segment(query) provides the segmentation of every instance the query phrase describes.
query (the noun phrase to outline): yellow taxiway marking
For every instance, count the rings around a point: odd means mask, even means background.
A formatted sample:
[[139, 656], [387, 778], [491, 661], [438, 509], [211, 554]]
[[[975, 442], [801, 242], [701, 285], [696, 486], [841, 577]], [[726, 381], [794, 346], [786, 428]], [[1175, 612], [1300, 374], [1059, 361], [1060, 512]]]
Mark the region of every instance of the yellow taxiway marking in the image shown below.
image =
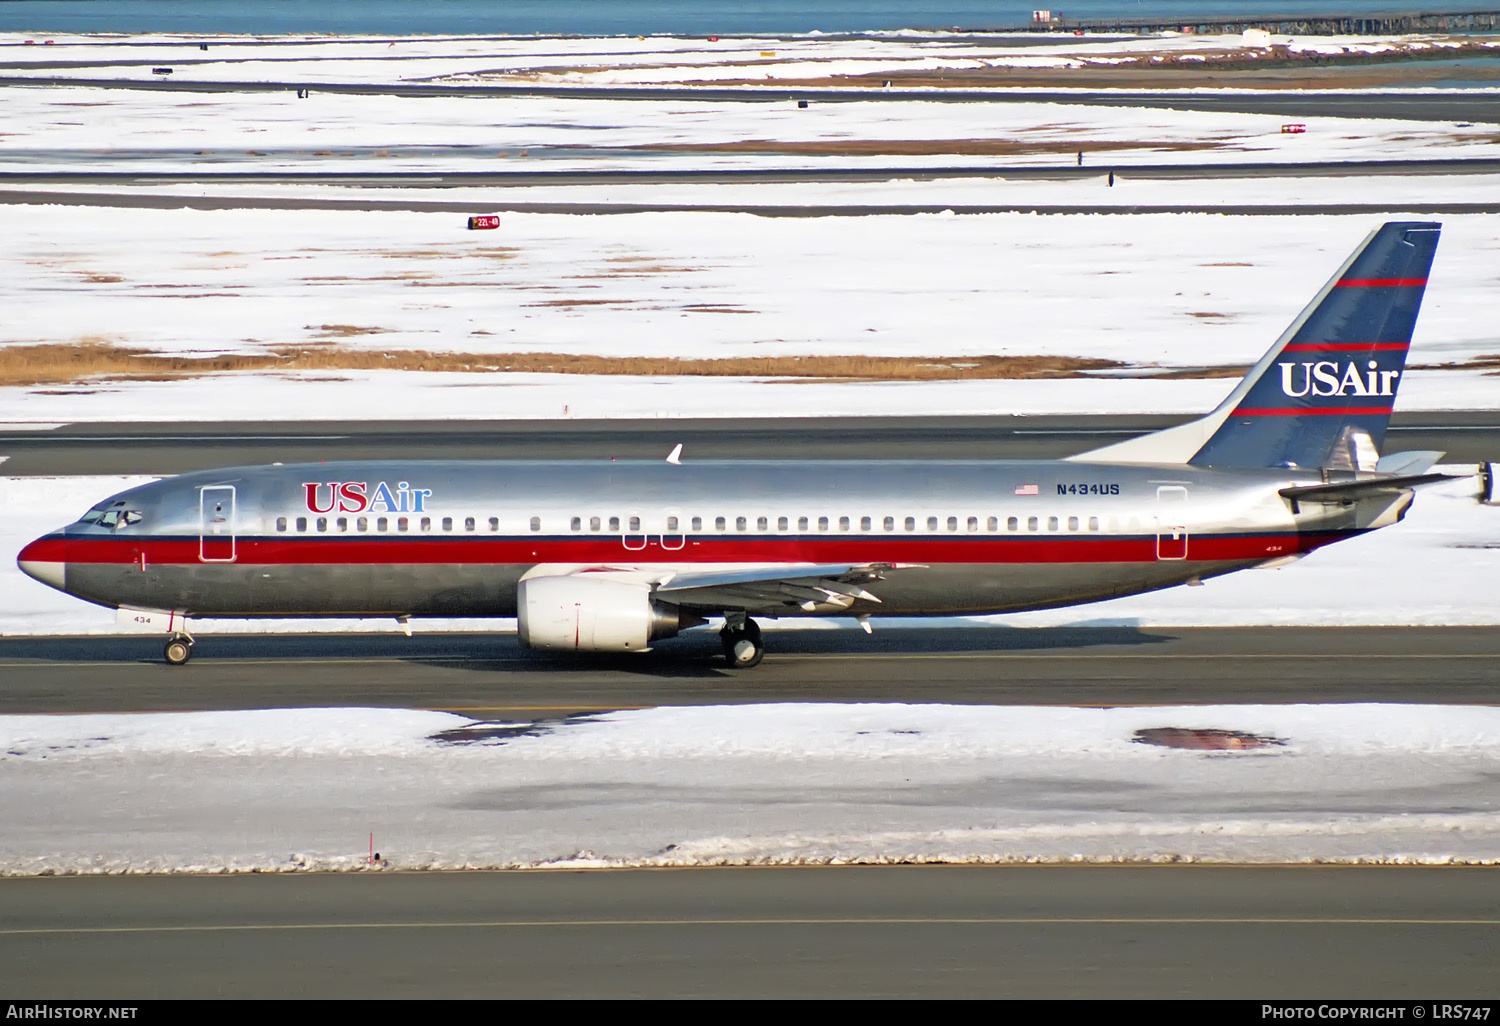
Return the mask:
[[6, 928], [0, 930], [0, 936], [93, 934], [192, 933], [333, 930], [388, 930], [466, 928], [581, 928], [687, 926], [802, 926], [837, 925], [886, 926], [963, 925], [1073, 925], [1184, 926], [1207, 925], [1277, 925], [1500, 926], [1500, 919], [1337, 917], [1333, 918], [1286, 917], [995, 917], [840, 917], [628, 919], [577, 919], [316, 923]]

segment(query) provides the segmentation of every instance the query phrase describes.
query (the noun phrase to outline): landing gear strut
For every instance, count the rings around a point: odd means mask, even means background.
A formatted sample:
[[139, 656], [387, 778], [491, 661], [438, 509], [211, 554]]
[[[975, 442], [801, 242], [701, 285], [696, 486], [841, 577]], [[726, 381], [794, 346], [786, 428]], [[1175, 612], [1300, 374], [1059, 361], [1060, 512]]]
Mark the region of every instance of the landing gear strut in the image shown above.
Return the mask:
[[729, 618], [720, 634], [727, 663], [732, 669], [747, 669], [759, 665], [764, 655], [764, 647], [759, 626], [749, 617]]
[[179, 666], [188, 662], [192, 655], [193, 641], [190, 636], [180, 635], [173, 635], [166, 645], [164, 651], [165, 662], [173, 666]]

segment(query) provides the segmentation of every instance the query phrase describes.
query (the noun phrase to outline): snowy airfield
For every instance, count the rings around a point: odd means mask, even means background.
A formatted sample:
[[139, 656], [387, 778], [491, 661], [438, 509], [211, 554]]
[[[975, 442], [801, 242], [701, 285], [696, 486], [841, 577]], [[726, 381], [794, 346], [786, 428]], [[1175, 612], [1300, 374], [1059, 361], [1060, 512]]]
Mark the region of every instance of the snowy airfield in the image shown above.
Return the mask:
[[[1500, 709], [1378, 705], [1077, 708], [799, 704], [646, 709], [506, 726], [439, 712], [368, 709], [286, 710], [117, 716], [0, 717], [1, 874], [357, 870], [366, 868], [371, 844], [388, 869], [948, 862], [1123, 861], [1456, 863], [1500, 861]], [[1265, 747], [1213, 752], [1176, 750], [1138, 742], [1138, 730], [1216, 727], [1264, 739]]]
[[[0, 426], [111, 420], [532, 418], [1207, 411], [1233, 384], [1229, 378], [1160, 378], [1154, 372], [1252, 363], [1369, 229], [1424, 201], [1492, 201], [1500, 175], [1116, 181], [897, 180], [859, 184], [546, 186], [504, 190], [507, 200], [579, 202], [892, 203], [1379, 203], [1389, 215], [927, 215], [770, 219], [747, 214], [505, 215], [500, 231], [468, 233], [454, 214], [0, 206], [0, 345], [86, 343], [203, 356], [327, 342], [331, 325], [341, 346], [471, 353], [545, 352], [672, 356], [1049, 354], [1124, 360], [1126, 373], [1066, 380], [837, 383], [825, 381], [398, 372], [263, 373], [0, 388]], [[824, 705], [616, 711], [560, 723], [488, 725], [443, 712], [362, 709], [0, 718], [0, 874], [362, 869], [370, 833], [388, 868], [946, 861], [1500, 861], [1499, 712], [1489, 707], [1305, 706], [1075, 709]], [[0, 170], [503, 170], [1072, 164], [1073, 150], [1106, 143], [1111, 164], [1497, 156], [1494, 125], [1323, 118], [1288, 136], [1279, 117], [1024, 104], [735, 104], [561, 100], [151, 93], [65, 87], [7, 90]], [[150, 79], [150, 63], [176, 61], [173, 80], [541, 82], [581, 85], [649, 83], [1039, 67], [1233, 50], [1246, 41], [1205, 38], [992, 48], [937, 36], [890, 39], [582, 40], [290, 41], [282, 48], [215, 38], [207, 55], [180, 40], [0, 39], [8, 60], [140, 61], [9, 73]], [[1500, 510], [1477, 506], [1469, 479], [1423, 490], [1406, 522], [1284, 567], [1082, 608], [995, 618], [1005, 625], [1500, 624]], [[1500, 215], [1448, 216], [1398, 408], [1497, 409], [1500, 377], [1473, 362], [1500, 351], [1492, 300], [1500, 271]], [[0, 479], [0, 551], [10, 552], [140, 478]], [[0, 559], [0, 634], [110, 633], [115, 618], [27, 579]], [[212, 196], [430, 198], [433, 190], [208, 184], [133, 191]], [[1270, 740], [1254, 750], [1190, 753], [1138, 743], [1139, 729], [1216, 727]], [[228, 622], [200, 630], [308, 630], [309, 624]], [[481, 214], [494, 189], [441, 189]], [[512, 623], [445, 621], [416, 627], [513, 630]], [[974, 139], [1016, 144], [1001, 156], [972, 152]], [[742, 139], [828, 148], [732, 149]], [[1345, 49], [1386, 43], [1343, 39], [1297, 44]], [[329, 622], [322, 629], [391, 629], [392, 624]]]

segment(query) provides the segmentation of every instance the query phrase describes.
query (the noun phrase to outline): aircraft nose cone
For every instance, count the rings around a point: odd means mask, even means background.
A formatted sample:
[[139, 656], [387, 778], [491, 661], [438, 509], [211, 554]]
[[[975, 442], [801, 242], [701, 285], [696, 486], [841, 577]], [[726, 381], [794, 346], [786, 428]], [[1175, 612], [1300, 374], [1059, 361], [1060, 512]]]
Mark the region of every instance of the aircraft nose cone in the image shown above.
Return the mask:
[[32, 578], [59, 590], [65, 590], [65, 580], [66, 564], [63, 557], [61, 539], [53, 537], [43, 537], [25, 546], [18, 555], [18, 565], [22, 572]]

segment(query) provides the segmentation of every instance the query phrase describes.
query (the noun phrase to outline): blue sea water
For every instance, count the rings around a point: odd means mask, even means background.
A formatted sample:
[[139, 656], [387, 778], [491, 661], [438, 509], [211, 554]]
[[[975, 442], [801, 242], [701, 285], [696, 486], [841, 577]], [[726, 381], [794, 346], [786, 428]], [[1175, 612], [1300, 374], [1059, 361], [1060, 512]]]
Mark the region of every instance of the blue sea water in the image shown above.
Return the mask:
[[[1047, 6], [1047, 0], [577, 0], [0, 0], [0, 31], [41, 32], [327, 33], [351, 35], [551, 34], [598, 35], [791, 33], [888, 31], [911, 28], [983, 28], [1029, 23], [1034, 8]], [[1411, 0], [1068, 0], [1051, 9], [1073, 20], [1152, 16], [1187, 21], [1195, 17], [1242, 14], [1267, 15], [1407, 10], [1419, 6]]]

